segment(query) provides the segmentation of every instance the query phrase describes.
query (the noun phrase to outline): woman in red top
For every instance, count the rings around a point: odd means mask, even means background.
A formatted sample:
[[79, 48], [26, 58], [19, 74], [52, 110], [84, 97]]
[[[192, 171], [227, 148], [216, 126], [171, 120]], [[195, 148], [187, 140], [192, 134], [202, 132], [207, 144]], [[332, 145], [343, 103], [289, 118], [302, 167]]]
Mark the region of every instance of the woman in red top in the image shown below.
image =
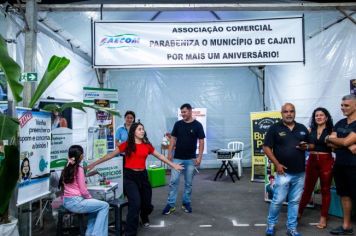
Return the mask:
[[120, 144], [116, 150], [106, 155], [102, 158], [94, 162], [88, 166], [88, 169], [93, 169], [93, 167], [112, 158], [121, 153], [125, 152], [125, 162], [123, 180], [124, 188], [124, 192], [128, 199], [128, 211], [126, 220], [125, 235], [128, 236], [136, 235], [139, 221], [139, 214], [144, 226], [149, 226], [149, 221], [148, 216], [153, 210], [153, 206], [151, 202], [152, 196], [152, 190], [149, 182], [145, 164], [147, 157], [151, 154], [178, 171], [182, 170], [183, 167], [170, 161], [161, 154], [156, 151], [147, 138], [144, 126], [140, 123], [133, 123], [130, 128], [127, 141]]

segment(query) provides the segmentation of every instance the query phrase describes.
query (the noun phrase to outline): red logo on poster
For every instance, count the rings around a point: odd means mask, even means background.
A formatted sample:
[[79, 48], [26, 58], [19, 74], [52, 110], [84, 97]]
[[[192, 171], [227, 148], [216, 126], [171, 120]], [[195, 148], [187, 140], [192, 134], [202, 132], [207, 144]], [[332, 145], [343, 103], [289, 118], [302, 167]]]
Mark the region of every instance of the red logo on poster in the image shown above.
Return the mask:
[[33, 115], [32, 117], [32, 112], [30, 111], [28, 111], [24, 113], [19, 119], [20, 126], [21, 128], [25, 126], [28, 121], [32, 119]]

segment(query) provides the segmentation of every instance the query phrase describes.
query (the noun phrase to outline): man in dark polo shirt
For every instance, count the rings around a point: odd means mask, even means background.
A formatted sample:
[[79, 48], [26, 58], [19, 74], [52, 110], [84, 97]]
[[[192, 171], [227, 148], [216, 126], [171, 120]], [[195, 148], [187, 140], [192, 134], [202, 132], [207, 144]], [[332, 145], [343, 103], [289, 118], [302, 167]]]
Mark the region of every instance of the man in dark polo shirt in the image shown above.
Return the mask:
[[276, 168], [276, 172], [273, 198], [270, 205], [267, 223], [266, 236], [275, 236], [275, 226], [278, 221], [279, 211], [288, 194], [288, 202], [287, 231], [287, 235], [292, 236], [300, 236], [301, 234], [297, 232], [297, 218], [299, 203], [303, 191], [305, 172], [305, 151], [308, 147], [309, 137], [309, 133], [306, 127], [299, 123], [295, 122], [295, 109], [294, 105], [290, 103], [286, 103], [282, 107], [281, 111], [282, 117], [281, 121], [271, 126], [266, 134], [263, 149], [268, 158], [272, 161]]
[[[171, 134], [170, 143], [168, 150], [168, 159], [174, 162], [180, 164], [185, 167], [183, 171], [185, 184], [184, 185], [182, 208], [186, 213], [192, 213], [191, 200], [192, 184], [195, 168], [195, 166], [199, 166], [201, 162], [204, 148], [204, 141], [205, 135], [202, 124], [192, 117], [192, 109], [191, 105], [186, 103], [180, 107], [182, 119], [175, 123]], [[170, 190], [168, 195], [167, 204], [161, 214], [167, 215], [175, 211], [175, 206], [179, 184], [180, 172], [173, 169], [171, 171], [171, 177], [169, 186]], [[198, 152], [198, 156], [196, 155], [197, 143], [199, 141]], [[174, 149], [174, 161], [172, 153]]]
[[356, 131], [356, 95], [347, 95], [342, 98], [341, 109], [345, 118], [336, 123], [334, 128], [334, 132], [325, 140], [329, 145], [333, 147], [336, 155], [336, 158], [333, 171], [337, 194], [341, 196], [343, 211], [343, 225], [331, 230], [330, 233], [336, 235], [351, 235], [353, 232], [351, 221], [352, 201], [356, 199], [356, 155], [351, 152], [352, 148], [351, 147], [353, 143], [344, 143], [346, 137]]

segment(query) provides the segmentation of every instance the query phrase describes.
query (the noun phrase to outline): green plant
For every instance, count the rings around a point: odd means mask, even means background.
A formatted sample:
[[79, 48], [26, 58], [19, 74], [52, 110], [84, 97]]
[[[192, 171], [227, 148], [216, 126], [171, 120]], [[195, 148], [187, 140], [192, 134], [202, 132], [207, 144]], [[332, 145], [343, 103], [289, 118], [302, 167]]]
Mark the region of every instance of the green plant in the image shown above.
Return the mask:
[[[0, 140], [10, 140], [9, 145], [5, 147], [5, 158], [0, 165], [0, 223], [8, 222], [8, 208], [10, 199], [19, 177], [19, 161], [20, 159], [18, 141], [18, 133], [19, 123], [17, 119], [0, 113]], [[21, 74], [21, 67], [9, 56], [4, 38], [0, 34], [0, 69], [4, 71], [5, 77], [13, 95], [15, 102], [21, 102], [22, 98], [21, 94], [23, 90], [23, 85], [18, 82]], [[29, 108], [33, 108], [41, 96], [50, 85], [67, 66], [70, 62], [70, 60], [64, 57], [52, 56], [45, 72], [29, 104]], [[105, 108], [95, 105], [88, 105], [81, 102], [73, 102], [71, 103], [67, 103], [61, 106], [55, 105], [48, 105], [43, 109], [50, 111], [57, 111], [61, 112], [69, 107], [80, 110], [85, 112], [85, 107], [86, 107], [107, 112], [111, 114], [120, 116], [120, 113], [110, 108]]]

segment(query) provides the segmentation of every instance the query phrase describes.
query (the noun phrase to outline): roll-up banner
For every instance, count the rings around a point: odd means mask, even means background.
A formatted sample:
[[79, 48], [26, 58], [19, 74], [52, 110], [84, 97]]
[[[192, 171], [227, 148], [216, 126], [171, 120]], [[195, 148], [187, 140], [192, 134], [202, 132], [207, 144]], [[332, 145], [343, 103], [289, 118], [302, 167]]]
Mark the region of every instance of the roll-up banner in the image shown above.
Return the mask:
[[[63, 112], [59, 113], [60, 112], [51, 112], [51, 126], [52, 132], [51, 147], [51, 151], [50, 170], [60, 170], [64, 169], [64, 168], [67, 163], [68, 153], [69, 146], [73, 145], [72, 116], [72, 108], [66, 108]], [[42, 99], [39, 104], [39, 108], [41, 109], [50, 104], [55, 104], [61, 106], [66, 103], [71, 101], [70, 100], [58, 99], [54, 100], [46, 99]]]
[[265, 135], [271, 125], [278, 122], [281, 118], [281, 114], [280, 111], [270, 111], [266, 112], [250, 112], [251, 128], [251, 143], [252, 151], [251, 149], [252, 159], [251, 181], [264, 182], [265, 180], [265, 165], [266, 167], [265, 159], [265, 155], [263, 151], [263, 146]]
[[20, 125], [20, 135], [19, 139], [20, 145], [20, 177], [18, 185], [18, 191], [17, 206], [39, 198], [49, 193], [50, 158], [51, 154], [50, 152], [51, 148], [51, 112], [34, 111], [24, 108], [17, 108], [17, 114]]
[[92, 49], [93, 53], [93, 66], [105, 68], [131, 68], [154, 67], [179, 67], [224, 66], [241, 66], [305, 62], [304, 49], [303, 16], [297, 17], [232, 21], [204, 22], [127, 22], [97, 21], [93, 23]]

